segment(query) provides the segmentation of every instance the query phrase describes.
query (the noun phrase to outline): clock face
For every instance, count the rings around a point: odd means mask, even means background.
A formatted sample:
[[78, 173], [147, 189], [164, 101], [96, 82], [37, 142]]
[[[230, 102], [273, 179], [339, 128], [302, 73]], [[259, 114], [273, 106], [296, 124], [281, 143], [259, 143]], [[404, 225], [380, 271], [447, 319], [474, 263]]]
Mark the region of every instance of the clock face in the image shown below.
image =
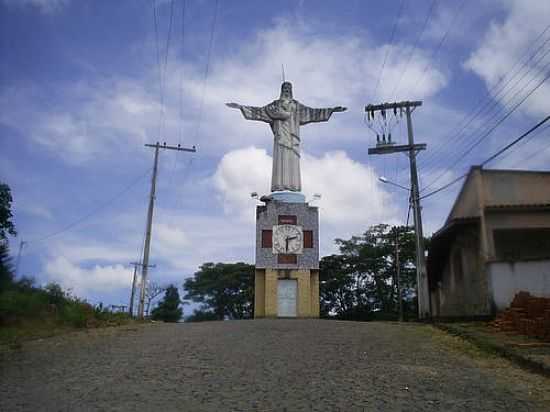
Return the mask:
[[273, 254], [301, 254], [303, 251], [303, 232], [301, 226], [291, 225], [277, 225], [273, 227]]

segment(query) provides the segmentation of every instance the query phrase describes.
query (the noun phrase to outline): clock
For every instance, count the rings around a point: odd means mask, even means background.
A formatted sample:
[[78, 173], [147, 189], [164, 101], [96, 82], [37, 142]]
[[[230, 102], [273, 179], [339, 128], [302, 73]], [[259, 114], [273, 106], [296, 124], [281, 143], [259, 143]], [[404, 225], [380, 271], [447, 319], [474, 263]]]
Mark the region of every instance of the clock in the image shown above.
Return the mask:
[[273, 254], [303, 254], [303, 231], [301, 226], [291, 225], [275, 225], [273, 228]]

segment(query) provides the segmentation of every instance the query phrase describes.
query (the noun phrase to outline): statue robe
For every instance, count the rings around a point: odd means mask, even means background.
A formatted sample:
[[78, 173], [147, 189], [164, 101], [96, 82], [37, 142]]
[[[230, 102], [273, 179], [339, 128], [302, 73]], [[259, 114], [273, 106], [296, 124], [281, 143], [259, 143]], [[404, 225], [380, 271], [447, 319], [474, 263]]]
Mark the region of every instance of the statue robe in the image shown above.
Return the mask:
[[333, 112], [333, 108], [323, 108], [317, 109], [308, 107], [295, 100], [279, 99], [263, 107], [241, 106], [241, 111], [244, 117], [248, 120], [262, 121], [270, 124], [274, 137], [273, 161], [271, 191], [281, 191], [285, 190], [301, 192], [300, 156], [300, 126], [310, 123], [328, 121]]

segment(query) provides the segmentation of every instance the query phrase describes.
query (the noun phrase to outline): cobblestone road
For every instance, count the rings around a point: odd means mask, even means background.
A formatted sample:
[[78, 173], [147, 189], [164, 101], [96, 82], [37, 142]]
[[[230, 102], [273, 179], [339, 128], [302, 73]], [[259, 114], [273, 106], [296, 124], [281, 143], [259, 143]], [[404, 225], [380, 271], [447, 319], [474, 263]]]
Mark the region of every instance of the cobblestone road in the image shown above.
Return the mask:
[[383, 411], [387, 410], [508, 411], [550, 410], [550, 380], [522, 370], [502, 359], [485, 355], [464, 342], [425, 325], [382, 323], [359, 323], [310, 320], [265, 320], [259, 321], [209, 322], [198, 324], [158, 324], [81, 333], [29, 343], [20, 351], [0, 354], [0, 411], [7, 411], [207, 411]]

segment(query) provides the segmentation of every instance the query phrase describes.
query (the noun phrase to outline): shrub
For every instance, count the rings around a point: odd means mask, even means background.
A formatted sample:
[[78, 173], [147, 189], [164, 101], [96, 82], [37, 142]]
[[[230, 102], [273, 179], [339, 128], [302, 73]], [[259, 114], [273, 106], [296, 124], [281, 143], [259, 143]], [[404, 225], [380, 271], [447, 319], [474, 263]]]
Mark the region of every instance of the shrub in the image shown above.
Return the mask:
[[84, 302], [77, 300], [73, 300], [66, 303], [60, 313], [60, 320], [67, 323], [71, 326], [78, 328], [82, 328], [86, 327], [89, 320], [94, 319], [94, 310], [92, 306]]
[[38, 317], [47, 304], [47, 296], [43, 293], [38, 292], [32, 293], [28, 293], [17, 290], [10, 290], [0, 294], [0, 316], [3, 315], [9, 317], [16, 317], [20, 316], [31, 317]]
[[53, 282], [48, 284], [44, 287], [44, 291], [48, 299], [48, 303], [55, 305], [59, 309], [65, 304], [67, 303], [68, 297], [66, 293], [59, 284]]

